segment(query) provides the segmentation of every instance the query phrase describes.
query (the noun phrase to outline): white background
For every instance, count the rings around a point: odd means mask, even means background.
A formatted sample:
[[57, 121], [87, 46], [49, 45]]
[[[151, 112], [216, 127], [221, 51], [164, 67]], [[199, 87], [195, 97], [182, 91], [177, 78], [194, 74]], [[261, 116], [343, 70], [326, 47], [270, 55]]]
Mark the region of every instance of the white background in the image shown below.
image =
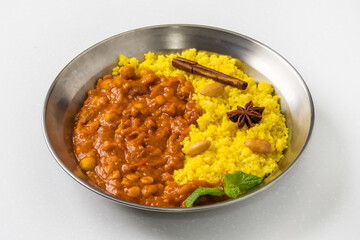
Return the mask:
[[[266, 1], [119, 1], [62, 0], [58, 1], [20, 1], [0, 0], [0, 122], [0, 239], [213, 239], [360, 239], [360, 157], [360, 116], [359, 112], [360, 78], [360, 2], [356, 0], [332, 1]], [[168, 23], [182, 23], [207, 25], [224, 28], [250, 36], [273, 48], [289, 60], [302, 75], [311, 91], [315, 105], [316, 115], [315, 125], [311, 140], [299, 163], [280, 181], [269, 189], [244, 202], [213, 211], [190, 214], [161, 214], [126, 208], [94, 194], [77, 183], [60, 168], [46, 147], [41, 128], [42, 107], [46, 92], [56, 76], [71, 59], [90, 46], [108, 37], [129, 30], [146, 26]]]

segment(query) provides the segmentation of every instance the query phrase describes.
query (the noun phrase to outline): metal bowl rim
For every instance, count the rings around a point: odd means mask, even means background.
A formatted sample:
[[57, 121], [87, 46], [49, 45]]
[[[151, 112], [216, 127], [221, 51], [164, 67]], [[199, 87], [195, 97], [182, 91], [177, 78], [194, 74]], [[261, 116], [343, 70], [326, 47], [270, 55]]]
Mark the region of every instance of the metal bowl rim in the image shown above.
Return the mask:
[[[163, 25], [157, 25], [134, 29], [107, 38], [91, 46], [79, 54], [68, 63], [59, 73], [51, 85], [46, 95], [43, 107], [42, 120], [42, 125], [43, 133], [47, 147], [48, 147], [52, 155], [63, 170], [81, 185], [103, 197], [126, 206], [144, 210], [159, 212], [169, 212], [174, 213], [193, 212], [209, 210], [227, 206], [244, 200], [253, 196], [267, 189], [271, 186], [292, 169], [303, 153], [310, 139], [314, 125], [315, 117], [315, 111], [312, 96], [304, 80], [294, 66], [280, 54], [266, 45], [252, 38], [242, 34], [224, 29], [205, 25], [183, 24], [167, 24]], [[310, 106], [310, 124], [307, 137], [298, 155], [286, 169], [277, 176], [270, 182], [254, 191], [231, 200], [203, 206], [188, 208], [169, 208], [149, 206], [126, 201], [112, 196], [96, 189], [85, 183], [64, 165], [56, 153], [51, 145], [46, 126], [46, 110], [50, 96], [56, 84], [59, 80], [62, 74], [66, 69], [71, 64], [84, 54], [96, 47], [104, 43], [120, 36], [128, 34], [132, 32], [160, 28], [173, 28], [176, 27], [186, 27], [208, 29], [230, 34], [238, 36], [264, 48], [285, 62], [300, 80], [308, 99]]]

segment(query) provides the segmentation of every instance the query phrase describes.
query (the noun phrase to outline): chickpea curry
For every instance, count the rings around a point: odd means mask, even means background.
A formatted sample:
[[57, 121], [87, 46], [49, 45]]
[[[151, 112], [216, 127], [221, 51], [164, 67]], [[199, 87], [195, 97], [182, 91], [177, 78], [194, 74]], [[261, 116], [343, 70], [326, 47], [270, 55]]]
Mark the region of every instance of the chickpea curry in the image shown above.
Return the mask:
[[[81, 167], [92, 181], [116, 197], [129, 201], [152, 206], [169, 207], [180, 207], [186, 198], [199, 186], [212, 187], [213, 185], [205, 181], [194, 180], [182, 186], [174, 182], [172, 172], [183, 167], [184, 157], [182, 142], [189, 134], [189, 126], [195, 123], [202, 111], [201, 107], [192, 100], [194, 89], [191, 83], [182, 76], [168, 78], [154, 74], [150, 69], [144, 69], [136, 76], [134, 67], [124, 66], [119, 77], [107, 75], [98, 81], [96, 89], [88, 91], [88, 96], [77, 117], [73, 140], [75, 148], [75, 152]], [[207, 201], [203, 199], [200, 203]]]
[[87, 98], [76, 117], [73, 138], [74, 151], [83, 172], [96, 184], [110, 194], [120, 199], [145, 205], [160, 207], [190, 207], [214, 203], [238, 197], [247, 193], [263, 183], [265, 178], [275, 171], [284, 155], [283, 151], [287, 148], [288, 130], [285, 124], [285, 116], [280, 112], [279, 97], [272, 94], [273, 88], [269, 83], [263, 82], [257, 83], [238, 68], [237, 60], [228, 56], [188, 49], [179, 54], [157, 56], [153, 53], [145, 54], [145, 60], [139, 65], [137, 60], [120, 56], [118, 66], [113, 69], [112, 75], [107, 75], [98, 81], [95, 89], [89, 91]]

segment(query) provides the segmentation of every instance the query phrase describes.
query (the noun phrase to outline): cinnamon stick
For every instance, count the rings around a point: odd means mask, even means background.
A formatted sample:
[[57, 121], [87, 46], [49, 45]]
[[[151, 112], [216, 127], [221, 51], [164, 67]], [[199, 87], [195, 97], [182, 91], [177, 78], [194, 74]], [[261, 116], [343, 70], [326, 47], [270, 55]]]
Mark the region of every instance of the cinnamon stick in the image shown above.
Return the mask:
[[172, 65], [177, 68], [184, 71], [191, 73], [196, 74], [210, 78], [218, 82], [225, 84], [244, 90], [247, 86], [247, 82], [241, 80], [222, 73], [212, 69], [206, 67], [201, 65], [196, 62], [184, 58], [178, 57], [172, 60]]

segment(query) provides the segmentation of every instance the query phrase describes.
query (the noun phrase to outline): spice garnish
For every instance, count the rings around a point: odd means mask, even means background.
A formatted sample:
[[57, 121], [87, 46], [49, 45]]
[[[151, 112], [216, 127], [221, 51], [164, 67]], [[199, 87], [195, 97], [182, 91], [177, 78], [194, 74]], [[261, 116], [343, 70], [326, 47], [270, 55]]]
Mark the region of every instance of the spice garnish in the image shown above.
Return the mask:
[[254, 152], [257, 153], [267, 153], [271, 152], [271, 145], [268, 141], [259, 139], [249, 139], [244, 142], [244, 143], [246, 146]]
[[201, 153], [205, 151], [210, 147], [211, 143], [211, 141], [207, 140], [202, 140], [195, 143], [191, 146], [189, 148], [186, 153], [187, 155], [194, 156]]
[[216, 82], [217, 83], [212, 83], [207, 85], [200, 90], [199, 93], [205, 96], [213, 97], [217, 97], [222, 95], [224, 92], [224, 85]]
[[247, 174], [243, 172], [239, 171], [236, 171], [231, 174], [225, 174], [224, 176], [224, 180], [223, 184], [224, 188], [224, 191], [227, 196], [231, 198], [236, 198], [245, 193], [251, 190], [257, 186], [262, 183], [263, 179], [254, 175]]
[[263, 107], [253, 107], [253, 102], [251, 101], [245, 105], [245, 109], [239, 106], [237, 106], [237, 110], [232, 111], [227, 113], [228, 116], [231, 121], [237, 123], [239, 128], [242, 128], [245, 124], [250, 128], [252, 127], [262, 119], [262, 113], [265, 108]]
[[197, 63], [197, 62], [186, 59], [179, 57], [176, 58], [172, 60], [172, 65], [177, 68], [184, 71], [195, 74], [201, 75], [212, 79], [221, 83], [225, 84], [244, 90], [247, 86], [247, 82], [241, 80], [230, 76], [212, 69], [208, 68]]
[[222, 188], [220, 187], [212, 188], [202, 187], [198, 187], [185, 201], [185, 206], [188, 207], [193, 207], [193, 205], [197, 199], [201, 196], [208, 195], [217, 196], [221, 196], [225, 195]]
[[258, 177], [254, 175], [248, 174], [240, 171], [236, 171], [231, 174], [227, 173], [222, 176], [222, 182], [223, 188], [221, 187], [210, 188], [204, 187], [198, 187], [184, 202], [185, 207], [192, 207], [197, 199], [201, 196], [207, 195], [220, 196], [226, 195], [231, 198], [236, 198], [243, 194], [247, 193], [259, 185], [263, 182], [263, 178]]

